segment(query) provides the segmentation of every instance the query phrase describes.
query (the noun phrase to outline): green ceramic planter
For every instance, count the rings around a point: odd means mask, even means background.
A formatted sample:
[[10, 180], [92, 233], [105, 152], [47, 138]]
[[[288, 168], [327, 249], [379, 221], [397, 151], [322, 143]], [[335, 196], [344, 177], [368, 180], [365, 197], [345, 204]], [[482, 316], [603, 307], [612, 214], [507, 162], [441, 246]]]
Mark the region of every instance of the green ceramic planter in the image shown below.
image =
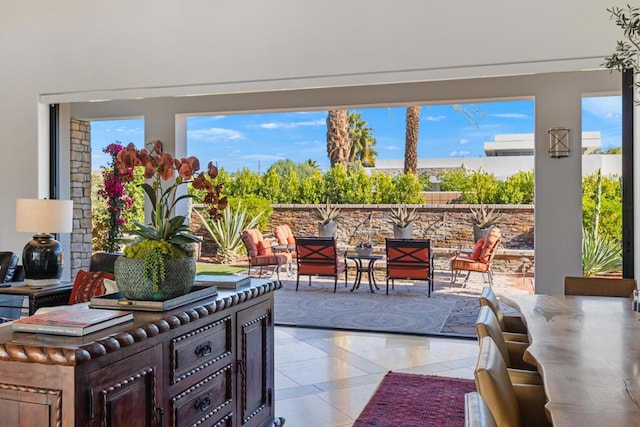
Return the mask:
[[196, 268], [196, 264], [194, 258], [174, 259], [165, 260], [165, 281], [160, 283], [158, 291], [154, 293], [153, 286], [153, 281], [144, 274], [144, 260], [120, 257], [115, 261], [115, 277], [118, 289], [124, 297], [131, 300], [150, 301], [163, 301], [183, 295], [189, 292], [193, 286]]

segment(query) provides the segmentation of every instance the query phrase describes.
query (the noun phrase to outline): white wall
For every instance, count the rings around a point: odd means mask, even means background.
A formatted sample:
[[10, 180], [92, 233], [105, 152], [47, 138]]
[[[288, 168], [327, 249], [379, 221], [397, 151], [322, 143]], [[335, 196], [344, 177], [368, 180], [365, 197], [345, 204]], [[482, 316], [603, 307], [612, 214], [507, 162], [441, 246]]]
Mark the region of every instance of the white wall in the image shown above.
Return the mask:
[[[3, 203], [0, 207], [2, 249], [19, 251], [29, 237], [14, 232], [14, 199], [46, 195], [46, 118], [42, 104], [96, 100], [200, 94], [232, 94], [216, 97], [174, 99], [182, 108], [171, 107], [168, 115], [146, 127], [147, 138], [161, 137], [170, 142], [175, 136], [163, 121], [179, 110], [228, 111], [280, 108], [302, 109], [344, 105], [421, 101], [445, 102], [456, 99], [470, 100], [498, 96], [544, 96], [541, 86], [550, 85], [551, 92], [573, 96], [580, 90], [618, 91], [618, 76], [607, 73], [563, 81], [562, 77], [552, 77], [550, 82], [506, 79], [507, 91], [502, 80], [469, 80], [416, 87], [397, 83], [580, 70], [598, 67], [614, 47], [618, 34], [605, 9], [610, 1], [546, 0], [532, 2], [456, 0], [447, 2], [359, 0], [243, 1], [194, 0], [187, 2], [156, 0], [94, 2], [29, 0], [3, 3], [0, 18], [0, 118], [0, 140], [10, 151], [0, 158]], [[566, 115], [548, 103], [548, 118], [537, 124], [536, 133], [552, 124], [554, 111], [562, 124], [573, 127], [575, 112]], [[283, 89], [325, 88], [354, 86], [346, 91], [327, 90], [278, 92]], [[569, 159], [567, 173], [577, 172]], [[553, 193], [563, 189], [542, 184]], [[542, 244], [545, 237], [536, 235], [536, 245]], [[559, 271], [552, 269], [549, 278], [557, 277]], [[547, 162], [535, 166], [544, 170]], [[547, 219], [535, 217], [538, 224]], [[114, 110], [114, 115], [128, 115]]]

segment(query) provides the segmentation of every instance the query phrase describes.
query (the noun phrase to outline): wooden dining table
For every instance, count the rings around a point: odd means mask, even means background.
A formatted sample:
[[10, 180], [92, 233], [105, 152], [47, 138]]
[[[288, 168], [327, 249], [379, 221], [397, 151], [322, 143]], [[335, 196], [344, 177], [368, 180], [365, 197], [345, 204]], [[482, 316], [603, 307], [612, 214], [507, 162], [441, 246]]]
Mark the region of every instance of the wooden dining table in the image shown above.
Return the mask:
[[576, 296], [523, 295], [502, 297], [503, 301], [521, 312], [527, 327], [531, 344], [525, 354], [525, 360], [536, 366], [542, 377], [548, 401], [545, 407], [548, 417], [554, 426], [599, 426], [640, 426], [640, 313], [633, 311], [631, 299], [608, 297]]

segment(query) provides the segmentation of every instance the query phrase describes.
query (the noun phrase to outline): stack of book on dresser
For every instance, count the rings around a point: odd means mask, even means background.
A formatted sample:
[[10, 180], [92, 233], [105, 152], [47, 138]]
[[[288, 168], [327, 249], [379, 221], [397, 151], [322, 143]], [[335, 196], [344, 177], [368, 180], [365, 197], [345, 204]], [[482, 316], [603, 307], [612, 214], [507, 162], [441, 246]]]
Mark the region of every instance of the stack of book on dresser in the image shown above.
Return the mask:
[[236, 289], [251, 284], [251, 278], [248, 276], [232, 274], [230, 275], [204, 274], [200, 274], [195, 277], [194, 285], [201, 286], [215, 286], [222, 289]]
[[133, 320], [133, 313], [129, 311], [87, 308], [86, 306], [78, 307], [71, 306], [41, 314], [34, 315], [17, 320], [12, 323], [12, 330], [17, 332], [40, 333], [70, 336], [83, 336], [95, 332]]

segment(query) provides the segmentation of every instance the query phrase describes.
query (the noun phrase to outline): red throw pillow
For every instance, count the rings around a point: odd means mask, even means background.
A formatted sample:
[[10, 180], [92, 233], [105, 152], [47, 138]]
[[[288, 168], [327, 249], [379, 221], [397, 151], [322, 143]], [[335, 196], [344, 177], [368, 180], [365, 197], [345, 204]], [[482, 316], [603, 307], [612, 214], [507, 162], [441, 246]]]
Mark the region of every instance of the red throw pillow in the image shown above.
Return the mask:
[[479, 259], [481, 253], [484, 245], [484, 241], [483, 239], [479, 239], [476, 243], [476, 244], [471, 254], [471, 259], [475, 261]]
[[75, 304], [89, 301], [91, 297], [105, 294], [104, 279], [106, 278], [111, 280], [115, 280], [115, 276], [111, 273], [105, 272], [91, 272], [80, 270], [76, 276], [68, 304]]

